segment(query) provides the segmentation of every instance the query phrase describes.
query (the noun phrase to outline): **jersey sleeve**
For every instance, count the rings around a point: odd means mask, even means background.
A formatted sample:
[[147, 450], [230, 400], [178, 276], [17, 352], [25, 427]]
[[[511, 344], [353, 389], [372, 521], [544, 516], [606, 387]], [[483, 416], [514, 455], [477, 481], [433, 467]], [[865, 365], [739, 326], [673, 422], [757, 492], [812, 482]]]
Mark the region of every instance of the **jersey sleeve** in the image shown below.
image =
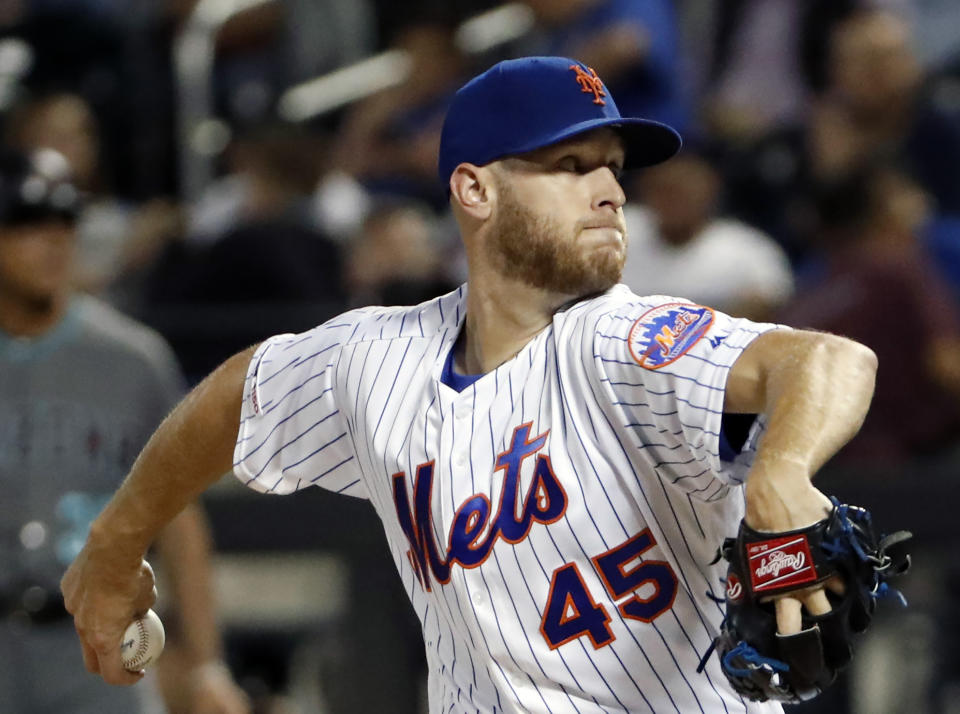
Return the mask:
[[725, 386], [731, 368], [746, 347], [761, 334], [783, 326], [735, 318], [707, 307], [669, 298], [656, 302], [641, 302], [620, 310], [597, 334], [597, 353], [626, 432], [659, 476], [698, 498], [710, 499], [726, 492], [725, 486], [743, 483], [765, 425], [763, 414], [754, 421], [744, 445], [732, 460], [721, 458], [721, 434]]
[[244, 387], [240, 426], [234, 453], [234, 474], [249, 487], [262, 492], [284, 494], [312, 485], [358, 497], [367, 498], [346, 417], [341, 410], [336, 375], [341, 346], [355, 326], [348, 316], [342, 316], [305, 333], [277, 335], [265, 341], [256, 351], [249, 365]]

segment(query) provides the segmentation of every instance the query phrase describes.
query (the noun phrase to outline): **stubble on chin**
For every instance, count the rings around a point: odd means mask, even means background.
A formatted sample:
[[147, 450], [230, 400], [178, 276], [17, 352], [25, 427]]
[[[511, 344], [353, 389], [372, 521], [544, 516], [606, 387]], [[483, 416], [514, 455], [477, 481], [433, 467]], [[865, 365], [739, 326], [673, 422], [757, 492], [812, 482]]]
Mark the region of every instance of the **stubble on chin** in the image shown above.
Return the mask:
[[597, 249], [585, 253], [579, 241], [579, 227], [565, 227], [551, 216], [538, 216], [514, 199], [511, 192], [500, 187], [498, 215], [491, 229], [491, 237], [486, 246], [491, 263], [505, 276], [546, 291], [580, 297], [604, 292], [619, 282], [625, 258], [625, 250]]

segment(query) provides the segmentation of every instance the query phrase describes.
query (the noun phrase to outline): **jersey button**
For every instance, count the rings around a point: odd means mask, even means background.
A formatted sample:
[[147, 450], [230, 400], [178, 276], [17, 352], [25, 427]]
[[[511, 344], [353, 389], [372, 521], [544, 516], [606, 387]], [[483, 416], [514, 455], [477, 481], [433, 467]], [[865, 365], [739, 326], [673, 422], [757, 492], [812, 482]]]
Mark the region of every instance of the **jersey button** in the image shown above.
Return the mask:
[[461, 467], [465, 466], [467, 462], [467, 456], [465, 452], [461, 451], [455, 458], [455, 464]]
[[476, 606], [483, 606], [485, 599], [481, 592], [475, 592], [473, 596], [473, 601]]

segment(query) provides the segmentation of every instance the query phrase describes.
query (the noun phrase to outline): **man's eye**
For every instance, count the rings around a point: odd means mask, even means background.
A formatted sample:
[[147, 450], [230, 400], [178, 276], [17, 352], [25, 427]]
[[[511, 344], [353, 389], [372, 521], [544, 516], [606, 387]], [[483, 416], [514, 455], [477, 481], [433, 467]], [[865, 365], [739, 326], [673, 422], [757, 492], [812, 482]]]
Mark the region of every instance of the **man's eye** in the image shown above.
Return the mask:
[[560, 160], [557, 165], [559, 170], [577, 173], [581, 173], [581, 166], [579, 161], [575, 157], [569, 156], [570, 157], [565, 157]]

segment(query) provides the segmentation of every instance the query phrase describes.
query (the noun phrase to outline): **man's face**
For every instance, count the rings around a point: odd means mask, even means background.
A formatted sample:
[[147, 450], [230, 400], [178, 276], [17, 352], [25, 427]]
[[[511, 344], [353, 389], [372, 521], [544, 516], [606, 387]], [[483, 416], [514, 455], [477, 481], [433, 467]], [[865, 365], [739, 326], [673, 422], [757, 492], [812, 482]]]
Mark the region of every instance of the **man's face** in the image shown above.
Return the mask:
[[490, 239], [485, 246], [492, 265], [506, 276], [551, 292], [580, 296], [604, 291], [619, 281], [626, 254], [626, 232], [622, 209], [625, 198], [617, 178], [625, 161], [622, 141], [613, 130], [603, 129], [528, 154], [499, 161], [495, 170], [497, 198]]
[[48, 304], [69, 285], [74, 245], [74, 228], [66, 222], [54, 219], [48, 221], [12, 226], [0, 226], [0, 294], [38, 307]]

